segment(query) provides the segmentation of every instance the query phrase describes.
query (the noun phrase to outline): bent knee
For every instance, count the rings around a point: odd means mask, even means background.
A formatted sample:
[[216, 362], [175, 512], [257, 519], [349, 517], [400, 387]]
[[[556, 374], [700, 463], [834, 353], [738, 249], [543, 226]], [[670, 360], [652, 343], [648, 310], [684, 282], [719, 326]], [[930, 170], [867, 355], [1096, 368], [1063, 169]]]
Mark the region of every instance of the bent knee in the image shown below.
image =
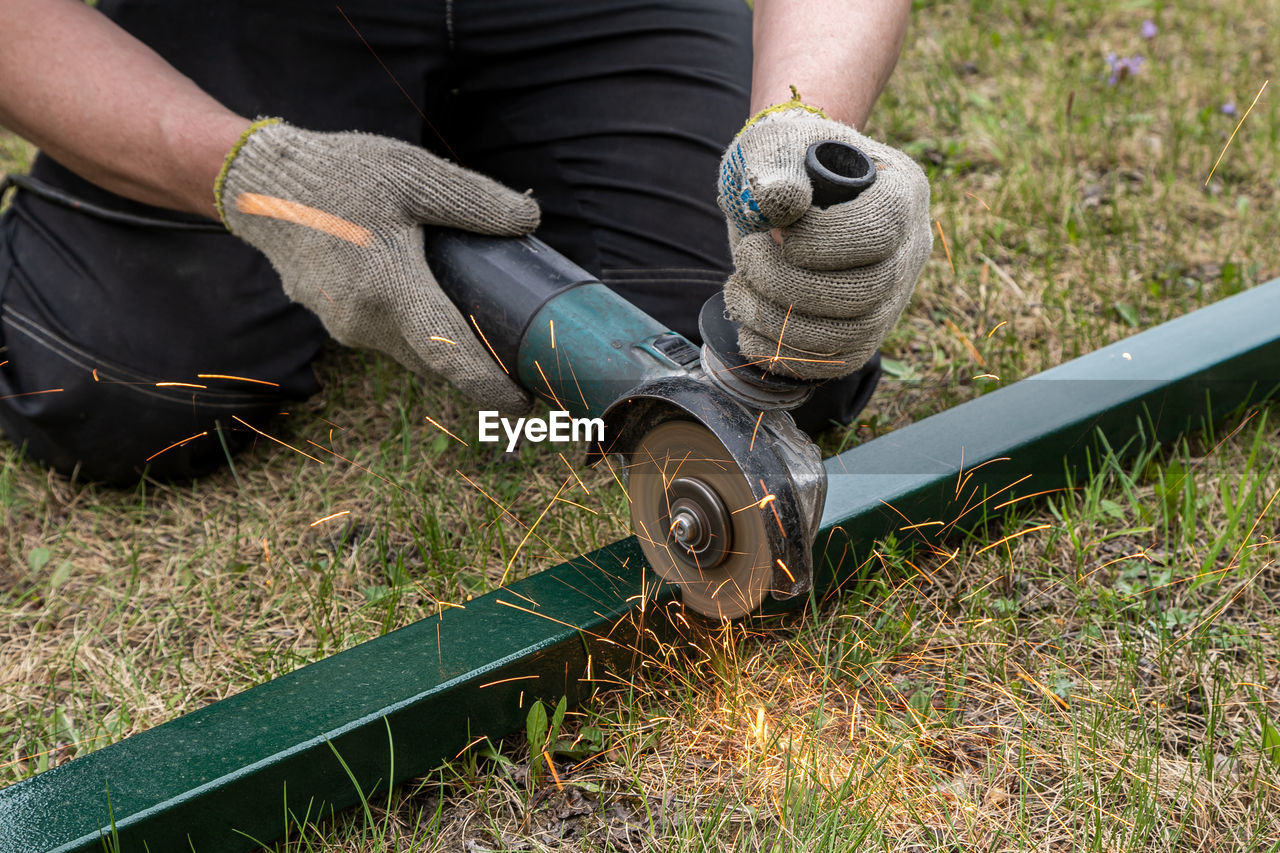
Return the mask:
[[[134, 485], [144, 473], [161, 480], [191, 479], [219, 468], [253, 436], [248, 424], [260, 424], [280, 409], [280, 394], [211, 387], [213, 380], [179, 384], [121, 372], [109, 366], [92, 367], [66, 352], [28, 360], [29, 350], [8, 346], [8, 363], [0, 368], [0, 427], [31, 459], [68, 475], [114, 485]], [[16, 326], [11, 315], [3, 317], [4, 332], [13, 341]]]

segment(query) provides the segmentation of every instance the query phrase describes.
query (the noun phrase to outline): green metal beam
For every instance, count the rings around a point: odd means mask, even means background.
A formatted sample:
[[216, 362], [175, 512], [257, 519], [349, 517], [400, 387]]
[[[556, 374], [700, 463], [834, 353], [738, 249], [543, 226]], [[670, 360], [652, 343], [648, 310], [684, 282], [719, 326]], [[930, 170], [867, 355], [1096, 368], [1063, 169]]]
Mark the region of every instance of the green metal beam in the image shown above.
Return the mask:
[[[1001, 495], [991, 506], [1013, 495], [1030, 495], [1077, 482], [1099, 458], [1099, 435], [1118, 455], [1204, 427], [1244, 405], [1271, 398], [1280, 393], [1280, 282], [1279, 278], [893, 432], [826, 460], [828, 491], [815, 557], [825, 557], [825, 573], [815, 577], [815, 589], [830, 588], [858, 566], [859, 547], [907, 525], [939, 521], [948, 526], [970, 506], [967, 521], [976, 521], [985, 495]], [[920, 526], [914, 535], [925, 539], [932, 528]], [[821, 572], [823, 559], [815, 559], [815, 570]]]
[[[561, 565], [433, 618], [424, 620], [0, 790], [0, 852], [97, 850], [113, 831], [121, 852], [194, 850], [203, 853], [246, 850], [279, 837], [286, 830], [284, 812], [315, 816], [356, 804], [358, 787], [367, 796], [397, 781], [427, 772], [481, 736], [499, 737], [521, 728], [532, 698], [580, 700], [599, 673], [627, 674], [637, 663], [635, 645], [646, 624], [663, 626], [672, 590], [656, 584], [633, 537]], [[856, 568], [870, 543], [912, 522], [953, 519], [959, 502], [1015, 486], [1022, 495], [1057, 487], [1095, 452], [1099, 431], [1118, 449], [1137, 436], [1161, 441], [1275, 391], [1280, 372], [1280, 290], [1279, 279], [897, 431], [828, 460], [829, 492], [817, 548], [819, 595]]]
[[[317, 816], [358, 802], [350, 772], [366, 796], [388, 790], [394, 748], [394, 779], [421, 774], [453, 757], [480, 735], [501, 736], [521, 726], [533, 697], [581, 699], [597, 667], [627, 669], [635, 640], [637, 598], [646, 583], [644, 557], [633, 538], [538, 574], [438, 616], [418, 622], [131, 737], [0, 791], [0, 851], [24, 852], [102, 850], [100, 835], [115, 827], [119, 851], [243, 851], [278, 838], [286, 829], [284, 813]], [[671, 590], [655, 591], [649, 577], [650, 607], [671, 599]]]

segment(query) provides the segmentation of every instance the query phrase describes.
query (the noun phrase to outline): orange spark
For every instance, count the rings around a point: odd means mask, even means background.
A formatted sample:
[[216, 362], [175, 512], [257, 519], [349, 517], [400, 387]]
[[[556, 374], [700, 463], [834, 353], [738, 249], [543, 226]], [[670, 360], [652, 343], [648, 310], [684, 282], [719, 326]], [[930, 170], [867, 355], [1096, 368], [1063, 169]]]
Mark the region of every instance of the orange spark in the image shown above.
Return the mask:
[[[993, 457], [975, 466], [966, 473], [970, 476], [975, 472], [990, 464], [1007, 461], [1011, 461], [1011, 457]], [[968, 477], [967, 475], [965, 479], [967, 481]]]
[[540, 606], [538, 602], [526, 595], [514, 589], [508, 589], [508, 593], [515, 595], [520, 598], [529, 603], [529, 605], [536, 608]]
[[1270, 497], [1262, 511], [1252, 524], [1248, 533], [1233, 555], [1228, 565], [1237, 565], [1240, 555], [1249, 539], [1252, 539], [1259, 525], [1262, 521], [1269, 513], [1273, 504], [1280, 495], [1280, 488]]
[[263, 385], [271, 387], [280, 387], [279, 383], [263, 380], [233, 375], [215, 374], [197, 374], [197, 378], [206, 379], [218, 379], [251, 383]]
[[550, 338], [550, 345], [551, 349], [555, 349], [555, 336], [554, 319], [550, 320], [549, 319]]
[[[571, 361], [566, 354], [565, 361], [570, 371], [571, 377], [574, 381], [575, 387], [578, 391], [584, 410], [590, 411], [591, 408], [585, 399], [585, 395], [577, 378]], [[557, 361], [558, 363], [560, 354], [557, 352]]]
[[481, 735], [468, 743], [454, 756], [455, 760], [459, 758], [474, 746], [487, 739], [487, 735]]
[[[1003, 487], [976, 504], [971, 505], [969, 501], [976, 496], [976, 488], [966, 500], [965, 506], [957, 517], [945, 526], [944, 530], [957, 526], [968, 514], [998, 497], [1001, 493], [1012, 490], [1022, 483], [1032, 478], [1032, 474], [1026, 474], [1009, 484]], [[965, 483], [974, 474], [972, 470], [965, 478]]]
[[314, 528], [324, 523], [350, 514], [350, 510], [346, 510], [337, 512], [310, 523], [309, 527]]
[[792, 582], [794, 584], [796, 580], [795, 578], [786, 565], [779, 557], [775, 561], [777, 564]]
[[264, 432], [253, 426], [236, 415], [232, 415], [232, 419], [240, 423], [254, 432], [278, 444], [320, 464], [325, 465], [323, 461], [304, 452]]
[[945, 251], [947, 259], [954, 277], [955, 274], [955, 269], [948, 243], [939, 220], [935, 220], [937, 230]]
[[[331, 454], [345, 462], [367, 473], [408, 494], [409, 491], [393, 481], [382, 475], [340, 454], [307, 438], [307, 443], [315, 447]], [[332, 430], [330, 430], [330, 441], [332, 441]]]
[[1007, 325], [1008, 321], [1002, 321], [989, 331], [986, 336], [989, 340], [996, 331], [998, 331], [1002, 326]]
[[595, 510], [590, 508], [580, 503], [561, 497], [554, 498], [554, 500], [582, 509], [596, 515], [600, 514]]
[[602, 453], [601, 458], [608, 468], [610, 473], [626, 500], [631, 501], [625, 484], [614, 467], [611, 457], [612, 454]]
[[460, 477], [498, 507], [504, 515], [508, 516], [513, 521], [521, 527], [528, 527], [519, 518], [514, 515], [495, 498], [476, 483], [460, 471], [454, 470]]
[[534, 364], [547, 387], [550, 398], [561, 410], [567, 408], [559, 401], [557, 396], [542, 367], [539, 362], [535, 360]]
[[156, 382], [154, 386], [159, 388], [170, 387], [174, 387], [198, 389], [207, 389], [207, 386], [199, 384], [180, 382]]
[[551, 757], [546, 750], [543, 750], [542, 754], [546, 762], [549, 771], [555, 783], [558, 790], [563, 790], [563, 786], [557, 774], [553, 763]]
[[749, 452], [753, 452], [755, 439], [764, 414], [764, 410], [761, 410], [758, 415], [756, 423], [754, 427], [749, 447]]
[[966, 191], [965, 195], [970, 197], [979, 202], [987, 211], [991, 210], [989, 206], [986, 202], [972, 193]]
[[975, 554], [979, 554], [997, 547], [1012, 540], [1028, 534], [1042, 530], [1048, 529], [1052, 526], [1048, 524], [1042, 524], [1025, 529], [1009, 535], [978, 550]]
[[6, 768], [41, 757], [54, 754], [60, 750], [76, 748], [93, 742], [108, 735], [101, 734], [80, 740], [56, 746], [50, 749], [42, 751], [19, 756], [11, 761], [0, 763], [0, 768]]
[[779, 360], [782, 343], [785, 335], [785, 330], [791, 313], [793, 309], [793, 305], [789, 304], [779, 335], [777, 346], [774, 356], [770, 359], [771, 363], [775, 363]]
[[1069, 710], [1070, 706], [1063, 698], [1059, 696], [1020, 667], [1015, 664], [1018, 676], [1028, 683], [1040, 690], [1043, 695], [1050, 699], [1063, 710]]
[[170, 450], [177, 448], [197, 439], [208, 435], [208, 431], [203, 431], [177, 442], [176, 442], [146, 458], [144, 461], [149, 462], [154, 459]]
[[[760, 507], [768, 506], [772, 512], [778, 526], [783, 537], [787, 538], [787, 532], [781, 520], [774, 502], [777, 496], [769, 492], [759, 503]], [[762, 479], [758, 480], [762, 491], [768, 492], [767, 487]]]
[[489, 687], [507, 683], [537, 679], [541, 677], [536, 674], [531, 675], [512, 677], [499, 680], [478, 685], [478, 689], [483, 689]]
[[568, 484], [570, 479], [566, 479], [561, 485], [552, 499], [542, 511], [519, 543], [505, 569], [499, 584], [501, 586], [505, 585], [510, 571], [514, 564], [520, 552], [537, 527]]
[[986, 366], [985, 360], [970, 340], [959, 328], [955, 323], [948, 318], [943, 317], [944, 323], [954, 336], [958, 338], [968, 350], [971, 355], [979, 365]]
[[234, 201], [236, 209], [242, 213], [278, 219], [313, 229], [361, 247], [367, 247], [373, 244], [373, 233], [365, 228], [342, 218], [310, 206], [276, 197], [253, 193], [241, 193]]
[[930, 521], [912, 524], [911, 524], [898, 528], [899, 532], [904, 532], [919, 529], [930, 526], [943, 526], [944, 523], [940, 521]]
[[[735, 514], [744, 511], [753, 507], [763, 509], [777, 499], [775, 494], [769, 493], [758, 501], [750, 503], [736, 510], [732, 510], [730, 514]], [[764, 487], [762, 482], [762, 489]]]
[[457, 343], [454, 341], [445, 337], [436, 335], [431, 335], [428, 339], [434, 342], [440, 342], [448, 344], [453, 346], [457, 346]]
[[1245, 121], [1256, 105], [1269, 83], [1269, 78], [1263, 84], [1250, 106], [1241, 118], [1228, 140], [1206, 179], [1204, 186], [1208, 186], [1218, 166], [1224, 157], [1227, 150]]
[[525, 613], [545, 619], [554, 623], [571, 629], [585, 635], [590, 638], [608, 642], [612, 642], [606, 637], [585, 630], [579, 626], [550, 616], [544, 613], [529, 609], [501, 599], [496, 599], [496, 603]]
[[568, 462], [563, 453], [559, 451], [558, 455], [561, 460], [566, 466], [577, 482], [579, 486], [586, 494], [590, 495], [590, 491], [576, 473], [573, 467]]
[[451, 432], [429, 416], [424, 419], [447, 435], [465, 446], [469, 446], [466, 442]]
[[60, 388], [50, 389], [40, 391], [26, 392], [2, 396], [0, 396], [0, 400], [4, 400], [45, 394], [58, 393], [62, 392], [66, 389]]
[[500, 358], [480, 328], [473, 314], [468, 316], [479, 337], [495, 360], [505, 373], [510, 374], [510, 372]]
[[1078, 490], [1079, 486], [1072, 489], [1060, 488], [1050, 489], [1016, 497], [997, 505], [992, 508], [993, 512], [998, 511], [1015, 503], [1034, 498], [1059, 492]]

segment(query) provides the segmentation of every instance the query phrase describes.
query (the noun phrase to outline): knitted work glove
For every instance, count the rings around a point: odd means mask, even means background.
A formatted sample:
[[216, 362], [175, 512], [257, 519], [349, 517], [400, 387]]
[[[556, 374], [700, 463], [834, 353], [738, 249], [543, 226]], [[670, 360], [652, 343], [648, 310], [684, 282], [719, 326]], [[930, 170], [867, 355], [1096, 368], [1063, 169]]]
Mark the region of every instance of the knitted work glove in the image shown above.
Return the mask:
[[529, 409], [529, 396], [507, 376], [473, 332], [471, 326], [440, 289], [425, 261], [422, 224], [443, 226], [492, 235], [518, 236], [533, 231], [539, 223], [539, 207], [531, 198], [404, 142], [371, 134], [310, 132], [271, 119], [253, 124], [230, 154], [214, 189], [218, 208], [229, 230], [265, 254], [279, 274], [286, 294], [318, 315], [328, 332], [342, 344], [380, 350], [417, 373], [442, 375], [480, 406], [516, 413]]
[[[928, 182], [921, 168], [900, 151], [869, 139], [796, 100], [767, 110], [740, 132], [722, 158], [718, 201], [728, 220], [735, 270], [724, 287], [729, 316], [740, 324], [739, 344], [743, 355], [761, 360], [774, 373], [812, 380], [848, 375], [864, 365], [893, 326], [908, 301], [921, 270], [932, 249]], [[810, 144], [828, 139], [857, 145], [876, 163], [876, 181], [856, 199], [823, 209], [811, 206], [812, 190], [803, 165]], [[774, 239], [771, 229], [780, 229], [781, 243]]]

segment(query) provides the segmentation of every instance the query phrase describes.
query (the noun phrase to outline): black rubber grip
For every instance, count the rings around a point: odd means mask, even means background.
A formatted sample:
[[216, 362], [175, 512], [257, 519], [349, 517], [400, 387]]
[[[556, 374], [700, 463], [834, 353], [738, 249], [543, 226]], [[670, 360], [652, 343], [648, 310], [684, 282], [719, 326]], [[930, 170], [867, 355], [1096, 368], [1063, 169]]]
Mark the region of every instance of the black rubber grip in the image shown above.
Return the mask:
[[821, 208], [852, 200], [874, 183], [876, 176], [876, 166], [862, 150], [851, 144], [830, 140], [813, 143], [806, 152], [805, 167], [813, 189], [813, 204]]
[[545, 304], [565, 291], [583, 284], [595, 283], [597, 279], [533, 236], [514, 238], [485, 236], [449, 229], [427, 228], [425, 232], [425, 251], [428, 264], [443, 291], [482, 335], [499, 360], [514, 374], [519, 363], [519, 350], [529, 324]]

